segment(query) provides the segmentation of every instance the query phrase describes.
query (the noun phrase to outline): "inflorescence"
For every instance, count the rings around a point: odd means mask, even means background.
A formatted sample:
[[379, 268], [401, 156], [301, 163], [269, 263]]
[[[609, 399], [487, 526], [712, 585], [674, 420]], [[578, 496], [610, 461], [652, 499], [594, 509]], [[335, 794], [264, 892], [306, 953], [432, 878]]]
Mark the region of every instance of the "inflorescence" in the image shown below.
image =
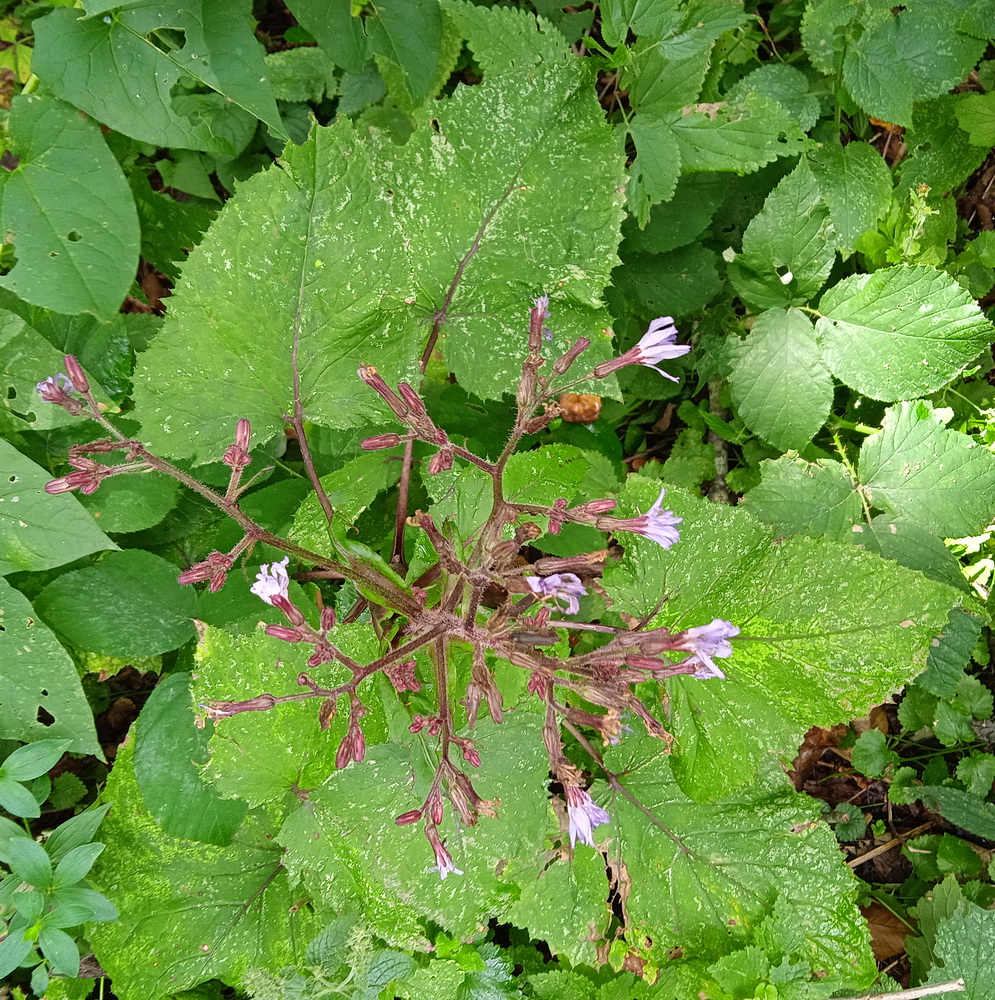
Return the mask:
[[[380, 396], [404, 430], [367, 437], [361, 446], [368, 451], [405, 446], [406, 475], [410, 474], [411, 442], [421, 442], [433, 449], [424, 471], [434, 476], [453, 468], [456, 459], [473, 464], [493, 478], [492, 510], [470, 543], [460, 544], [421, 510], [406, 519], [407, 525], [424, 532], [438, 563], [406, 587], [337, 543], [335, 556], [312, 552], [264, 530], [240, 509], [243, 473], [251, 462], [249, 421], [241, 419], [222, 461], [231, 468], [229, 487], [223, 495], [149, 452], [141, 442], [124, 437], [101, 412], [77, 358], [65, 356], [66, 371], [37, 383], [40, 396], [76, 415], [85, 414], [108, 430], [108, 438], [71, 446], [68, 460], [73, 471], [46, 484], [47, 493], [94, 492], [108, 476], [158, 471], [178, 479], [239, 523], [245, 535], [229, 552], [213, 552], [178, 575], [180, 584], [207, 582], [210, 591], [219, 591], [237, 560], [261, 542], [285, 551], [286, 558], [261, 566], [251, 592], [281, 613], [286, 623], [265, 625], [265, 633], [284, 642], [313, 645], [308, 670], [335, 664], [349, 675], [342, 684], [325, 688], [305, 672], [297, 676], [298, 692], [283, 695], [261, 694], [248, 700], [214, 702], [202, 708], [207, 718], [220, 719], [310, 697], [321, 698], [317, 721], [326, 730], [345, 698], [350, 718], [334, 760], [339, 769], [365, 757], [363, 682], [382, 671], [399, 695], [421, 691], [416, 653], [428, 654], [438, 701], [433, 715], [413, 715], [409, 731], [436, 738], [439, 749], [435, 778], [422, 804], [396, 817], [397, 825], [422, 824], [441, 879], [460, 874], [440, 832], [446, 802], [465, 825], [496, 814], [500, 804], [481, 798], [464, 768], [483, 764], [473, 738], [456, 732], [454, 701], [464, 706], [471, 734], [483, 705], [495, 724], [503, 720], [502, 696], [492, 672], [492, 661], [500, 658], [529, 673], [528, 690], [545, 704], [543, 735], [552, 777], [564, 791], [570, 844], [595, 845], [595, 828], [610, 822], [609, 813], [590, 798], [584, 772], [568, 758], [561, 733], [565, 726], [589, 752], [596, 752], [581, 731], [593, 730], [605, 744], [619, 742], [624, 714], [639, 717], [649, 733], [670, 743], [671, 737], [634, 691], [637, 684], [682, 675], [703, 679], [726, 677], [714, 660], [731, 657], [738, 627], [722, 619], [674, 633], [665, 628], [619, 628], [556, 617], [576, 616], [609, 557], [608, 550], [565, 558], [544, 557], [527, 564], [521, 550], [543, 530], [532, 518], [546, 519], [549, 533], [559, 533], [564, 523], [591, 525], [612, 535], [635, 533], [668, 550], [679, 541], [682, 519], [663, 507], [665, 488], [645, 513], [627, 518], [612, 516], [617, 502], [606, 497], [571, 507], [564, 497], [545, 505], [518, 503], [504, 497], [504, 466], [523, 438], [543, 429], [560, 414], [554, 397], [567, 386], [553, 384], [575, 364], [591, 342], [582, 337], [550, 364], [550, 377], [542, 376], [549, 304], [545, 296], [538, 298], [529, 316], [528, 350], [519, 382], [515, 426], [499, 459], [490, 462], [459, 445], [436, 425], [419, 393], [405, 381], [393, 389], [372, 365], [361, 366], [358, 377]], [[290, 596], [291, 558], [295, 565], [334, 573], [375, 594], [381, 611], [395, 620], [381, 655], [369, 663], [358, 663], [336, 645], [336, 614], [322, 606], [317, 629]], [[675, 381], [658, 363], [687, 353], [671, 317], [655, 319], [635, 347], [567, 384], [602, 378], [627, 365], [644, 365]], [[571, 628], [598, 632], [606, 641], [591, 651], [563, 658], [542, 653]], [[453, 642], [472, 649], [472, 672], [464, 692], [450, 690], [450, 657]], [[335, 516], [302, 443], [307, 472], [330, 521]], [[288, 419], [303, 443], [305, 430], [298, 398]], [[98, 458], [123, 453], [123, 461], [107, 465]]]

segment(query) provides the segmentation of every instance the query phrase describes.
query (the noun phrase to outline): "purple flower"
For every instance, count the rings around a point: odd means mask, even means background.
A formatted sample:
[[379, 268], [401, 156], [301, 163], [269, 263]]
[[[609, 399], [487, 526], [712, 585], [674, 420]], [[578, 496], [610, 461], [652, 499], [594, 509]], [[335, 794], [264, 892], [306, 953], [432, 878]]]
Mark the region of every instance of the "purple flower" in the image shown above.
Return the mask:
[[594, 848], [593, 831], [595, 827], [610, 821], [609, 813], [595, 804], [587, 792], [575, 786], [567, 786], [566, 792], [571, 848], [575, 847], [576, 840]]
[[289, 602], [288, 590], [289, 584], [289, 578], [286, 568], [289, 561], [289, 556], [278, 562], [261, 565], [255, 584], [250, 588], [252, 593], [271, 605], [280, 607], [275, 598], [283, 598], [284, 601]]
[[576, 614], [579, 609], [579, 597], [588, 595], [578, 576], [571, 573], [549, 575], [545, 578], [535, 577], [525, 577], [526, 582], [534, 594], [542, 600], [549, 598], [555, 603], [561, 601], [563, 605], [558, 605], [568, 614]]
[[651, 322], [646, 332], [636, 345], [622, 355], [596, 366], [592, 374], [599, 379], [622, 367], [632, 364], [638, 364], [652, 368], [665, 377], [676, 382], [680, 380], [656, 366], [662, 360], [678, 358], [691, 350], [690, 345], [676, 345], [677, 329], [673, 324], [673, 317], [660, 317]]
[[740, 633], [740, 628], [723, 619], [716, 618], [709, 625], [693, 627], [686, 631], [684, 641], [676, 648], [688, 650], [693, 654], [685, 663], [696, 663], [700, 666], [693, 675], [696, 679], [725, 679], [725, 674], [713, 661], [712, 657], [727, 658], [733, 654], [733, 648], [728, 640]]
[[[666, 487], [662, 487], [656, 501], [646, 513], [633, 518], [620, 518], [608, 516], [593, 518], [595, 526], [604, 531], [628, 531], [642, 535], [656, 542], [667, 550], [678, 541], [680, 536], [676, 526], [682, 523], [683, 519], [672, 512], [661, 507]], [[578, 508], [578, 512], [585, 513], [584, 508]]]
[[36, 384], [36, 389], [39, 395], [44, 401], [61, 406], [74, 416], [82, 412], [84, 403], [70, 395], [71, 392], [77, 392], [77, 388], [69, 377], [61, 372]]
[[464, 872], [455, 867], [451, 856], [442, 842], [433, 845], [437, 864], [428, 870], [431, 871], [438, 871], [441, 880], [445, 880], [449, 874], [463, 875]]

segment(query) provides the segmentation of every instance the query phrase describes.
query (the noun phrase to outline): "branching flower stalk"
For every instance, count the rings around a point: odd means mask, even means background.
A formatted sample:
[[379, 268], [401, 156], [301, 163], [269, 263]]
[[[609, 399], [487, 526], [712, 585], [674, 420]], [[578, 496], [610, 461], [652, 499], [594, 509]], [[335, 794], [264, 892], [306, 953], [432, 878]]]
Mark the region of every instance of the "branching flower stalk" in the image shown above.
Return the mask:
[[[372, 365], [360, 367], [358, 377], [382, 398], [402, 429], [365, 438], [364, 450], [404, 448], [407, 456], [416, 441], [432, 450], [424, 471], [433, 476], [450, 471], [458, 460], [472, 464], [491, 478], [490, 514], [468, 540], [461, 539], [426, 512], [398, 509], [398, 524], [424, 532], [437, 563], [418, 579], [404, 584], [333, 540], [334, 554], [314, 552], [268, 532], [240, 508], [243, 474], [252, 461], [250, 422], [240, 419], [223, 461], [232, 471], [223, 495], [119, 432], [100, 409], [78, 360], [65, 356], [66, 370], [37, 384], [42, 398], [101, 425], [108, 437], [69, 448], [70, 473], [47, 484], [46, 491], [93, 493], [109, 476], [161, 472], [189, 487], [240, 525], [244, 536], [229, 552], [215, 552], [178, 575], [181, 584], [205, 583], [212, 592], [224, 586], [229, 570], [260, 541], [288, 554], [261, 567], [251, 591], [285, 619], [265, 625], [265, 634], [284, 642], [313, 646], [307, 670], [324, 672], [331, 663], [349, 672], [346, 681], [330, 687], [304, 671], [297, 676], [298, 691], [202, 705], [203, 714], [217, 721], [247, 711], [267, 711], [283, 703], [319, 698], [318, 723], [327, 730], [341, 705], [348, 714], [347, 729], [336, 750], [336, 768], [364, 761], [365, 682], [382, 672], [406, 705], [405, 693], [422, 691], [417, 658], [420, 651], [432, 668], [433, 713], [411, 715], [410, 730], [437, 740], [434, 778], [421, 804], [395, 817], [399, 826], [422, 824], [440, 878], [461, 874], [440, 831], [447, 805], [465, 826], [497, 815], [501, 805], [479, 795], [469, 774], [485, 765], [472, 736], [460, 733], [453, 706], [462, 705], [471, 734], [483, 708], [496, 725], [504, 720], [502, 697], [490, 664], [501, 659], [528, 673], [528, 689], [544, 706], [543, 738], [552, 778], [563, 788], [570, 844], [596, 845], [597, 828], [612, 822], [608, 811], [591, 799], [583, 771], [567, 757], [560, 734], [564, 725], [603, 770], [603, 764], [584, 730], [611, 744], [623, 739], [623, 717], [636, 717], [667, 749], [673, 739], [636, 692], [639, 684], [685, 674], [702, 680], [725, 678], [714, 659], [731, 657], [738, 627], [721, 619], [672, 634], [667, 628], [622, 628], [564, 618], [581, 613], [582, 601], [611, 556], [609, 548], [566, 558], [522, 559], [522, 548], [543, 533], [539, 518], [554, 535], [567, 523], [589, 525], [613, 535], [638, 534], [667, 549], [679, 542], [681, 518], [664, 508], [665, 488], [645, 513], [617, 518], [613, 498], [595, 499], [572, 507], [565, 497], [544, 505], [510, 501], [505, 494], [504, 469], [524, 438], [545, 428], [561, 414], [554, 398], [567, 386], [605, 377], [627, 364], [646, 365], [673, 379], [658, 363], [687, 353], [669, 316], [654, 321], [636, 347], [566, 383], [562, 382], [591, 343], [583, 337], [553, 361], [546, 377], [548, 298], [537, 299], [529, 317], [527, 354], [522, 365], [514, 427], [498, 458], [491, 462], [453, 441], [433, 419], [419, 393], [406, 382], [392, 388]], [[322, 607], [317, 629], [289, 595], [291, 558], [305, 579], [337, 574], [377, 598], [381, 654], [365, 664], [352, 658], [336, 643], [337, 619], [331, 607]], [[336, 518], [310, 457], [300, 396], [295, 332], [293, 357], [294, 409], [284, 417], [296, 433], [307, 472], [330, 524]], [[542, 651], [560, 643], [564, 629], [593, 631], [605, 640], [594, 650], [564, 657]], [[452, 690], [453, 651], [469, 648], [473, 666], [465, 690]], [[621, 788], [617, 776], [605, 772], [614, 790]], [[362, 607], [359, 603], [345, 619], [354, 621]]]

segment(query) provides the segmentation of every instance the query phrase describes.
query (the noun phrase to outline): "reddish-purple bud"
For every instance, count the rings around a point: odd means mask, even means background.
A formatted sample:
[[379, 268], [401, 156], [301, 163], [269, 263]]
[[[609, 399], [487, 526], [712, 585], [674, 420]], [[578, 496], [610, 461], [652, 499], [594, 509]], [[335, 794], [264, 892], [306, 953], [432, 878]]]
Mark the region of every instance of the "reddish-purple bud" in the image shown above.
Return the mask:
[[353, 757], [353, 748], [351, 735], [346, 735], [341, 742], [337, 751], [335, 761], [335, 767], [338, 769], [343, 769], [349, 764]]
[[303, 637], [296, 629], [278, 625], [267, 625], [264, 630], [265, 634], [271, 637], [292, 643], [296, 643], [302, 641]]
[[64, 476], [53, 480], [46, 483], [44, 488], [45, 492], [51, 495], [56, 495], [73, 491], [78, 488], [76, 484], [69, 483], [69, 476]]
[[435, 797], [430, 805], [430, 814], [433, 823], [437, 826], [443, 822], [444, 816], [444, 808], [440, 797]]
[[378, 450], [397, 446], [401, 443], [402, 439], [398, 434], [392, 433], [386, 433], [365, 438], [361, 442], [361, 448], [364, 450]]
[[334, 628], [336, 624], [336, 614], [334, 606], [324, 606], [321, 611], [320, 620], [320, 628], [324, 633]]
[[251, 425], [248, 419], [242, 418], [237, 421], [235, 440], [236, 447], [245, 452], [248, 452], [251, 440]]
[[416, 661], [412, 659], [386, 668], [385, 673], [398, 693], [410, 690], [416, 692], [421, 691], [421, 685], [415, 673]]
[[307, 665], [313, 668], [325, 663], [330, 662], [334, 659], [334, 654], [331, 646], [325, 642], [318, 642], [315, 648], [315, 652], [308, 658]]
[[475, 767], [481, 767], [481, 759], [476, 749], [471, 744], [464, 744], [462, 752], [463, 759]]
[[374, 366], [365, 365], [358, 368], [358, 374], [362, 381], [378, 392], [399, 419], [404, 423], [411, 412], [404, 402], [387, 384]]
[[554, 361], [552, 368], [554, 375], [560, 375], [565, 373], [569, 369], [580, 354], [589, 347], [591, 342], [589, 339], [580, 337], [569, 350]]
[[415, 390], [408, 383], [402, 382], [398, 384], [398, 393], [409, 407], [412, 413], [419, 416], [425, 416], [427, 412], [424, 402]]
[[598, 516], [609, 512], [613, 510], [618, 506], [615, 500], [606, 498], [589, 502], [572, 509], [571, 513], [579, 514], [585, 516]]
[[414, 809], [399, 815], [394, 819], [397, 826], [409, 825], [420, 821], [422, 817], [422, 809]]
[[422, 715], [415, 715], [409, 727], [409, 732], [413, 734], [417, 734], [425, 727], [426, 721]]
[[90, 385], [86, 376], [81, 366], [75, 356], [68, 354], [64, 356], [64, 364], [65, 370], [76, 391], [86, 394], [89, 391]]
[[428, 470], [431, 476], [452, 469], [454, 456], [452, 450], [448, 448], [441, 448], [430, 460]]
[[353, 746], [352, 755], [355, 762], [359, 763], [364, 760], [366, 747], [364, 734], [358, 725], [352, 727], [352, 742]]

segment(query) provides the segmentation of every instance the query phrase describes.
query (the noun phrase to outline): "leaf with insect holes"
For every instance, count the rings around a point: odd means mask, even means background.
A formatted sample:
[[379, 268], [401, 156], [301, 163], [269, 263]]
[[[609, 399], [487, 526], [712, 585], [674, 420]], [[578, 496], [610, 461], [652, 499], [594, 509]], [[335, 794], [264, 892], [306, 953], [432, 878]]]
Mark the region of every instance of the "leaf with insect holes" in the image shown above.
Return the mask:
[[[359, 364], [374, 364], [389, 383], [416, 380], [418, 359], [428, 342], [434, 316], [444, 309], [438, 344], [450, 369], [481, 398], [497, 398], [516, 387], [526, 343], [528, 309], [536, 295], [549, 293], [556, 355], [583, 335], [594, 341], [584, 358], [592, 365], [610, 356], [609, 319], [600, 298], [614, 264], [622, 211], [623, 152], [589, 86], [588, 68], [554, 37], [537, 35], [534, 18], [522, 12], [468, 8], [459, 21], [471, 39], [494, 19], [506, 29], [505, 44], [535, 63], [529, 73], [499, 69], [415, 115], [416, 129], [403, 147], [376, 130], [358, 129], [343, 117], [330, 127], [315, 126], [307, 143], [288, 147], [278, 165], [243, 182], [186, 264], [162, 334], [139, 360], [135, 396], [154, 450], [203, 462], [222, 454], [236, 419], [247, 416], [261, 441], [280, 433], [294, 400], [291, 355], [297, 326], [301, 397], [308, 420], [334, 428], [385, 420], [382, 402], [355, 374]], [[532, 52], [532, 36], [545, 40]]]

